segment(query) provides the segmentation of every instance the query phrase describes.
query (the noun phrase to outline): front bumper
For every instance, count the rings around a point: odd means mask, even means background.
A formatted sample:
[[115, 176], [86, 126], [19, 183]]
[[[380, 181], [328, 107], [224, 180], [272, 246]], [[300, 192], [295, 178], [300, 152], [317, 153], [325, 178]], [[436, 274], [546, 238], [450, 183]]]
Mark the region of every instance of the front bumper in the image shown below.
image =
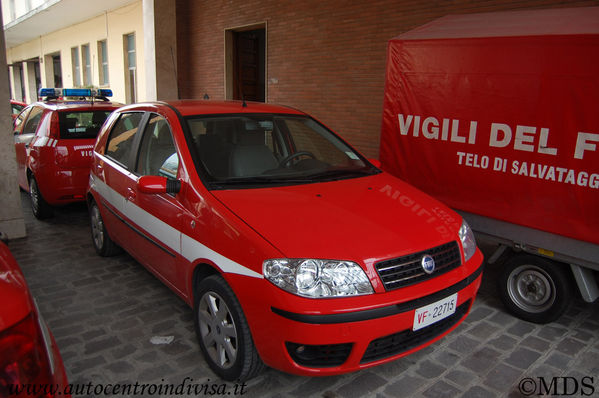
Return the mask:
[[[262, 294], [263, 300], [257, 300], [255, 295], [244, 308], [249, 322], [255, 344], [264, 362], [268, 365], [286, 372], [303, 375], [335, 375], [378, 365], [409, 354], [435, 342], [455, 328], [464, 320], [471, 308], [482, 279], [482, 255], [479, 250], [467, 264], [470, 273], [458, 272], [440, 276], [436, 281], [415, 285], [410, 291], [420, 291], [419, 295], [406, 300], [397, 300], [402, 294], [402, 288], [397, 291], [345, 299], [345, 303], [350, 303], [352, 310], [345, 308], [341, 311], [332, 310], [332, 302], [320, 301], [324, 309], [318, 313], [311, 311], [299, 312], [288, 308], [301, 308], [288, 301], [269, 301], [268, 294]], [[438, 301], [455, 293], [458, 295], [456, 312], [452, 315], [417, 331], [412, 330], [416, 309]], [[381, 301], [382, 296], [392, 301], [382, 305], [372, 306], [375, 300]], [[241, 298], [241, 304], [249, 302]], [[454, 279], [460, 273], [460, 279]]]

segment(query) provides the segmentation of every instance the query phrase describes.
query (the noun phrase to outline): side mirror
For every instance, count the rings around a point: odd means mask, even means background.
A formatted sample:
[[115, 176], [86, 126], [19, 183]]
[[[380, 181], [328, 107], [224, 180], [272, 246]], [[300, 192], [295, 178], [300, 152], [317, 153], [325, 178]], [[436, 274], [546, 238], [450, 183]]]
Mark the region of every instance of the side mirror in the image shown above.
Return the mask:
[[377, 168], [381, 169], [381, 161], [377, 159], [368, 159], [369, 162]]
[[139, 192], [147, 194], [159, 194], [164, 193], [175, 194], [179, 192], [181, 188], [181, 182], [177, 180], [159, 176], [153, 176], [149, 175], [140, 177], [137, 182], [137, 187]]

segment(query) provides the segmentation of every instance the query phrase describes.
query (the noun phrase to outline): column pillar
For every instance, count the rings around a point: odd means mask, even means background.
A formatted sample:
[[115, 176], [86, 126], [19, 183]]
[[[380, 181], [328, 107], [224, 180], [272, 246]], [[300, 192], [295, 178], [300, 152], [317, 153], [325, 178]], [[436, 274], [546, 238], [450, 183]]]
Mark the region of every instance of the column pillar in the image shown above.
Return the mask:
[[176, 9], [176, 2], [171, 0], [143, 0], [144, 49], [145, 57], [144, 61], [146, 74], [146, 100], [157, 100], [178, 99], [177, 64]]
[[[12, 131], [12, 120], [9, 102], [9, 94], [8, 79], [0, 79], [0, 130], [5, 133], [0, 135], [0, 170], [3, 170], [0, 174], [0, 231], [7, 235], [9, 239], [19, 238], [26, 236], [25, 226], [20, 199], [20, 194], [16, 174], [16, 161], [13, 138], [12, 134], [7, 134], [8, 131]], [[7, 70], [6, 52], [3, 50], [0, 53], [0, 70]], [[5, 49], [5, 44], [4, 31], [0, 29], [0, 48]], [[1, 19], [1, 9], [0, 11], [0, 21]]]

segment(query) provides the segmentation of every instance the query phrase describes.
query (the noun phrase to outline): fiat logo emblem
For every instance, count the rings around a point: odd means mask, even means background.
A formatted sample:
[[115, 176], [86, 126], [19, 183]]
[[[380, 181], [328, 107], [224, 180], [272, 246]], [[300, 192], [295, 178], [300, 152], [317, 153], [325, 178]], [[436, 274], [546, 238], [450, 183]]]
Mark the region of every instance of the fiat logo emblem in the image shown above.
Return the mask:
[[433, 257], [429, 255], [424, 255], [421, 260], [421, 265], [423, 269], [426, 274], [431, 274], [434, 272], [435, 268], [435, 262]]

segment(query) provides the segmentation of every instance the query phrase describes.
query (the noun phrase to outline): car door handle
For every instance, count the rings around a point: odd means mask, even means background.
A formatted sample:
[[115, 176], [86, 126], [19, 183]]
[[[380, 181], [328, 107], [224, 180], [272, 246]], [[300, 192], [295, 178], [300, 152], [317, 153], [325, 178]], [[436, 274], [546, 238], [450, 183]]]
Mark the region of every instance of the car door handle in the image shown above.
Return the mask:
[[134, 190], [132, 188], [128, 188], [127, 191], [127, 200], [130, 201], [135, 199], [136, 198], [136, 194]]

